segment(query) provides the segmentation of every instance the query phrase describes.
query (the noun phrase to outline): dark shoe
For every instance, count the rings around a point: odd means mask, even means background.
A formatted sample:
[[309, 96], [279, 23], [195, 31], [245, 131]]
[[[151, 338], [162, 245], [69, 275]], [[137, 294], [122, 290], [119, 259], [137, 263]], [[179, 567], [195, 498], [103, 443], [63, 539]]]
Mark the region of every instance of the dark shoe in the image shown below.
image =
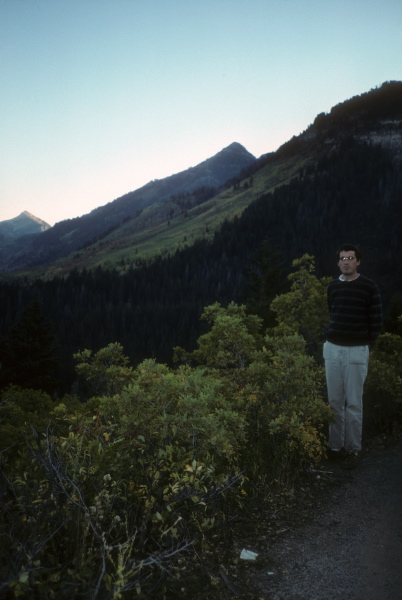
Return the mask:
[[346, 451], [342, 448], [341, 450], [335, 450], [329, 449], [328, 448], [327, 455], [328, 460], [333, 461], [343, 461], [346, 455]]
[[342, 468], [347, 469], [353, 469], [357, 466], [359, 458], [358, 454], [352, 453], [348, 453], [342, 463]]

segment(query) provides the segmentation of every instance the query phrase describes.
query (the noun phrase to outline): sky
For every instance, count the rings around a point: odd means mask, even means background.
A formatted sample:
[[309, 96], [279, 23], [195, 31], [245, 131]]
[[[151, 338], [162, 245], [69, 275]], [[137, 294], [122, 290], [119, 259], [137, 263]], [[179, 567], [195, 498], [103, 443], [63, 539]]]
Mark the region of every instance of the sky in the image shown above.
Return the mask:
[[385, 81], [402, 79], [402, 0], [0, 0], [0, 221], [12, 219], [25, 210], [50, 224], [80, 216], [156, 179], [160, 179], [199, 164], [233, 142], [239, 142], [257, 157], [274, 150], [306, 129], [320, 112], [329, 112], [336, 104], [380, 86]]

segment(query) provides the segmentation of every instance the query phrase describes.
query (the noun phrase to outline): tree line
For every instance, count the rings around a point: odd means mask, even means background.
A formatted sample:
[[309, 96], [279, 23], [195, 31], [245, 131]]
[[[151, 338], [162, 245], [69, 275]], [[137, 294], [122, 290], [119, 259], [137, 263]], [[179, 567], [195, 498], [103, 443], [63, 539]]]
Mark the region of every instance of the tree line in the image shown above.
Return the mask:
[[334, 255], [335, 248], [346, 240], [359, 243], [363, 251], [362, 272], [378, 281], [388, 315], [387, 328], [398, 329], [392, 314], [397, 316], [402, 286], [402, 272], [399, 241], [402, 236], [402, 170], [382, 147], [358, 143], [350, 138], [334, 155], [323, 157], [316, 165], [305, 169], [290, 183], [260, 197], [233, 220], [224, 222], [211, 241], [202, 240], [171, 255], [147, 261], [137, 260], [123, 274], [99, 267], [94, 270], [74, 271], [64, 278], [28, 282], [13, 280], [0, 283], [0, 335], [6, 337], [26, 307], [37, 299], [52, 327], [60, 349], [61, 366], [58, 375], [66, 391], [75, 379], [71, 355], [88, 347], [96, 351], [109, 343], [120, 342], [132, 362], [137, 363], [147, 357], [171, 364], [173, 347], [177, 345], [192, 348], [205, 326], [200, 319], [204, 307], [216, 301], [226, 306], [231, 301], [248, 303], [265, 318], [272, 319], [266, 312], [271, 300], [282, 290], [294, 258], [307, 252], [315, 256], [317, 273], [322, 276], [337, 273]]

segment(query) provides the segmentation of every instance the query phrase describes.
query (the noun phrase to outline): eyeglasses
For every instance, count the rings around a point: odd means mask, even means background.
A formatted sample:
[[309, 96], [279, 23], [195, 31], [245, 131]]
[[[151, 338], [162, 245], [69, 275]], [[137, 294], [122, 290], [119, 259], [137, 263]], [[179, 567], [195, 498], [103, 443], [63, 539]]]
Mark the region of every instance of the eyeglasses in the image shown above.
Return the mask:
[[342, 262], [347, 261], [351, 261], [356, 260], [356, 257], [354, 256], [349, 256], [347, 257], [341, 257], [339, 258], [339, 262], [342, 261]]

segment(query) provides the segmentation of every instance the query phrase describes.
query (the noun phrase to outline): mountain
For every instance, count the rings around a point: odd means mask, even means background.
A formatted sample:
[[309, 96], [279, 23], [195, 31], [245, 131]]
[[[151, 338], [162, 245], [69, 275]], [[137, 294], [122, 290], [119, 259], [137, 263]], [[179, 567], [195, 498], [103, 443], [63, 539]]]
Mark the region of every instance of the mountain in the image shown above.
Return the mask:
[[[307, 253], [314, 256], [317, 276], [337, 276], [338, 270], [333, 252], [343, 242], [358, 243], [364, 251], [360, 271], [377, 282], [383, 299], [386, 331], [402, 332], [398, 318], [402, 310], [402, 82], [387, 82], [380, 87], [339, 104], [327, 114], [321, 113], [306, 130], [273, 152], [254, 159], [216, 192], [207, 187], [170, 193], [164, 200], [155, 201], [91, 243], [52, 263], [14, 275], [3, 276], [0, 285], [0, 337], [4, 335], [23, 309], [35, 298], [40, 300], [45, 315], [53, 325], [61, 349], [63, 370], [59, 377], [70, 384], [74, 381], [73, 354], [86, 348], [95, 351], [112, 342], [120, 342], [133, 364], [151, 356], [160, 362], [172, 362], [172, 348], [179, 346], [190, 351], [205, 328], [200, 316], [204, 307], [216, 302], [226, 305], [231, 301], [246, 304], [252, 310], [269, 307], [272, 298], [283, 291], [285, 276], [293, 271], [292, 262]], [[36, 236], [35, 240], [47, 238], [56, 227]], [[67, 222], [66, 236], [73, 236], [72, 222]], [[108, 211], [113, 203], [93, 213]], [[79, 227], [86, 221], [73, 220]], [[250, 288], [255, 295], [250, 302]], [[59, 231], [55, 245], [61, 240]]]
[[[252, 162], [232, 179], [228, 181], [215, 193], [209, 189], [191, 193], [174, 195], [163, 201], [144, 208], [134, 219], [128, 219], [119, 226], [68, 257], [49, 267], [48, 273], [64, 273], [75, 269], [92, 268], [102, 265], [124, 269], [131, 264], [137, 264], [138, 260], [170, 255], [200, 239], [211, 239], [225, 221], [240, 217], [244, 210], [258, 200], [267, 197], [267, 202], [272, 201], [266, 196], [293, 182], [314, 179], [317, 166], [340, 151], [352, 140], [360, 145], [378, 146], [390, 154], [395, 164], [399, 164], [402, 157], [402, 82], [387, 82], [380, 87], [336, 105], [328, 114], [321, 113], [303, 133], [294, 137], [274, 152], [264, 155]], [[330, 207], [336, 200], [329, 194], [326, 203]], [[273, 228], [267, 223], [267, 235], [274, 236]], [[323, 208], [319, 203], [314, 210], [321, 213]], [[297, 207], [298, 214], [304, 209], [301, 203]], [[289, 214], [288, 219], [294, 220], [293, 214]]]
[[0, 245], [14, 240], [23, 236], [40, 233], [47, 230], [51, 227], [49, 224], [26, 211], [24, 211], [18, 216], [12, 219], [3, 221], [0, 222]]
[[[12, 252], [0, 253], [0, 266], [4, 271], [29, 268], [32, 276], [45, 273], [49, 276], [66, 273], [74, 269], [93, 268], [101, 265], [126, 269], [127, 265], [135, 264], [141, 259], [170, 255], [200, 239], [210, 239], [226, 220], [239, 217], [248, 206], [263, 197], [297, 180], [301, 182], [306, 175], [312, 180], [317, 165], [331, 157], [350, 140], [362, 145], [378, 146], [391, 155], [396, 165], [402, 158], [402, 82], [386, 82], [381, 86], [334, 106], [328, 114], [321, 113], [304, 132], [288, 141], [275, 152], [268, 153], [256, 159], [239, 144], [235, 143], [196, 167], [159, 181], [155, 181], [104, 206], [83, 217], [59, 223], [33, 240], [19, 240]], [[327, 203], [337, 202], [330, 194]], [[36, 265], [44, 265], [38, 270], [32, 270]], [[304, 207], [298, 205], [298, 213]], [[322, 210], [319, 204], [315, 210]]]
[[135, 191], [129, 193], [83, 216], [58, 223], [38, 237], [21, 239], [13, 247], [0, 252], [0, 269], [6, 271], [24, 269], [54, 261], [63, 257], [102, 238], [110, 232], [120, 227], [129, 220], [136, 220], [146, 208], [156, 203], [160, 203], [175, 195], [188, 195], [197, 190], [202, 190], [201, 200], [214, 192], [227, 180], [234, 177], [244, 168], [255, 162], [256, 158], [239, 143], [233, 143], [212, 157], [189, 169], [161, 180], [155, 180]]

